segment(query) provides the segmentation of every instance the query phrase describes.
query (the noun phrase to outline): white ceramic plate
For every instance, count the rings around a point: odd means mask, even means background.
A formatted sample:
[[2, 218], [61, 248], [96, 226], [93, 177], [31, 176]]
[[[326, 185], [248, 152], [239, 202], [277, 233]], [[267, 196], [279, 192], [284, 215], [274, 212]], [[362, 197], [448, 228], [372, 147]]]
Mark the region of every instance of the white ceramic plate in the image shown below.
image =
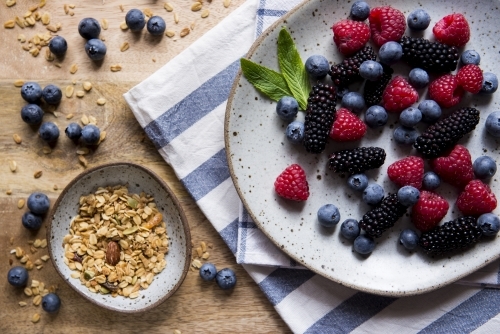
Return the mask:
[[[404, 217], [380, 238], [376, 240], [377, 247], [369, 257], [364, 258], [353, 252], [351, 243], [339, 236], [340, 224], [332, 230], [322, 228], [317, 221], [317, 211], [323, 204], [332, 203], [339, 207], [343, 220], [349, 217], [359, 219], [370, 208], [361, 202], [361, 195], [348, 189], [345, 180], [327, 169], [328, 155], [337, 150], [359, 146], [381, 146], [387, 151], [387, 158], [382, 168], [367, 172], [371, 182], [379, 182], [389, 193], [397, 190], [386, 176], [387, 167], [394, 161], [410, 154], [416, 154], [415, 150], [398, 146], [392, 141], [392, 132], [397, 120], [394, 114], [382, 131], [369, 129], [368, 134], [360, 143], [341, 144], [330, 142], [325, 152], [319, 155], [308, 154], [303, 147], [290, 144], [283, 133], [287, 125], [278, 118], [275, 112], [276, 103], [259, 93], [240, 73], [236, 79], [226, 112], [225, 137], [228, 160], [233, 180], [239, 194], [259, 228], [280, 248], [295, 260], [317, 273], [337, 282], [356, 289], [377, 294], [394, 296], [418, 294], [444, 286], [478, 269], [498, 257], [500, 253], [500, 242], [495, 239], [482, 241], [470, 250], [448, 257], [437, 259], [430, 258], [421, 251], [410, 253], [397, 244], [400, 230], [412, 226], [408, 216]], [[255, 43], [246, 57], [273, 69], [279, 70], [277, 59], [277, 36], [282, 26], [287, 26], [304, 61], [312, 54], [322, 54], [335, 64], [342, 60], [334, 44], [330, 27], [338, 20], [348, 17], [351, 2], [310, 0], [294, 10], [268, 30]], [[431, 25], [423, 35], [429, 39], [435, 23], [444, 16], [454, 12], [464, 13], [471, 25], [471, 40], [465, 48], [477, 50], [482, 55], [481, 66], [483, 70], [500, 74], [498, 59], [500, 50], [496, 47], [499, 34], [498, 20], [500, 16], [499, 1], [464, 1], [423, 0], [418, 2], [394, 0], [390, 1], [368, 1], [372, 7], [389, 4], [407, 14], [421, 6], [429, 12], [432, 18]], [[489, 97], [467, 97], [460, 106], [473, 105], [481, 111], [481, 120], [473, 134], [459, 141], [470, 149], [473, 160], [484, 153], [498, 159], [498, 142], [486, 134], [483, 126], [487, 115], [498, 108], [500, 94]], [[275, 179], [285, 168], [296, 162], [305, 169], [310, 187], [310, 198], [304, 203], [293, 202], [279, 198], [274, 191], [273, 184]], [[456, 190], [445, 185], [438, 190], [451, 204], [445, 222], [459, 216], [455, 204]], [[495, 178], [489, 184], [499, 197], [500, 189]], [[409, 68], [403, 65], [395, 70], [407, 75]], [[421, 101], [426, 95], [425, 90], [420, 90]], [[304, 113], [299, 113], [298, 119], [304, 120]]]
[[[172, 296], [182, 283], [189, 268], [191, 255], [190, 232], [186, 217], [176, 197], [167, 184], [151, 170], [133, 163], [113, 163], [103, 165], [87, 170], [80, 174], [67, 185], [57, 200], [50, 214], [50, 224], [47, 231], [48, 249], [54, 266], [63, 279], [79, 294], [90, 301], [102, 307], [115, 311], [126, 313], [144, 312], [160, 304]], [[154, 277], [153, 283], [145, 290], [141, 289], [139, 297], [134, 299], [119, 296], [115, 298], [108, 294], [93, 293], [77, 279], [70, 277], [72, 272], [64, 262], [63, 237], [69, 233], [70, 222], [78, 213], [80, 196], [95, 192], [98, 187], [127, 185], [129, 192], [138, 194], [143, 191], [154, 196], [156, 204], [166, 224], [167, 234], [169, 238], [169, 250], [165, 257], [167, 264], [166, 268]]]

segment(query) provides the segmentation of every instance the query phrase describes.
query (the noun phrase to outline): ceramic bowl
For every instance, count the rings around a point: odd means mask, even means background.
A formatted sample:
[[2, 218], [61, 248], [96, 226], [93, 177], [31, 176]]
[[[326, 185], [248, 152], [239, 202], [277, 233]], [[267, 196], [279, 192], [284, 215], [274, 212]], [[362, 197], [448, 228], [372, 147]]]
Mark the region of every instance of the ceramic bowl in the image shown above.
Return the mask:
[[[110, 310], [128, 313], [142, 312], [157, 306], [172, 296], [182, 283], [189, 269], [191, 254], [190, 232], [185, 215], [177, 199], [167, 184], [153, 172], [141, 166], [130, 163], [113, 163], [99, 166], [85, 171], [79, 175], [66, 186], [57, 200], [49, 216], [49, 224], [47, 235], [49, 253], [54, 266], [63, 279], [79, 294], [93, 303]], [[96, 191], [98, 187], [114, 186], [115, 185], [127, 185], [130, 194], [144, 192], [153, 196], [159, 212], [163, 215], [169, 239], [169, 250], [165, 257], [167, 264], [164, 270], [155, 276], [151, 285], [146, 289], [141, 290], [138, 298], [131, 299], [121, 296], [113, 297], [109, 294], [93, 293], [86, 286], [81, 284], [79, 279], [71, 277], [72, 270], [64, 263], [65, 252], [63, 246], [63, 237], [69, 233], [71, 220], [78, 214], [80, 196], [90, 194]]]

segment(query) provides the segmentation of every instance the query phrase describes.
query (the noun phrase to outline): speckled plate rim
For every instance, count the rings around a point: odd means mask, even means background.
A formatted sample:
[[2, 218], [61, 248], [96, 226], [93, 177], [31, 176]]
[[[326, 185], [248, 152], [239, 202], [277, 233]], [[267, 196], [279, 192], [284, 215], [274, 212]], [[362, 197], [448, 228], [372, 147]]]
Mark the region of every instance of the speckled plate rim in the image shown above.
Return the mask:
[[[434, 285], [420, 289], [416, 289], [409, 291], [389, 291], [378, 289], [372, 289], [335, 278], [320, 271], [305, 261], [300, 260], [296, 255], [290, 252], [286, 248], [281, 250], [300, 264], [312, 271], [330, 280], [347, 287], [372, 294], [393, 297], [398, 297], [418, 295], [433, 291], [455, 282], [475, 272], [479, 269], [489, 264], [500, 257], [500, 253], [490, 258], [479, 266], [474, 267], [450, 279], [442, 281]], [[242, 190], [239, 185], [238, 178], [235, 172], [231, 156], [230, 134], [229, 129], [230, 123], [230, 119], [236, 91], [239, 87], [243, 75], [240, 67], [233, 83], [227, 103], [225, 112], [224, 129], [225, 150], [231, 178], [238, 194], [249, 215], [262, 232], [279, 248], [280, 243], [267, 230], [263, 228], [258, 217], [251, 209], [246, 200]], [[245, 56], [246, 59], [251, 59], [253, 54], [255, 53], [265, 39], [269, 38], [271, 32], [284, 24], [288, 19], [308, 5], [318, 0], [304, 0], [279, 19], [263, 32], [255, 41]]]
[[[112, 311], [122, 313], [142, 313], [156, 307], [164, 302], [176, 292], [183, 282], [189, 270], [190, 264], [190, 260], [192, 256], [190, 228], [184, 211], [178, 199], [166, 182], [162, 179], [153, 171], [143, 166], [130, 162], [117, 162], [104, 164], [91, 168], [79, 174], [67, 184], [57, 199], [50, 211], [48, 218], [46, 236], [48, 243], [48, 250], [52, 265], [63, 280], [75, 291], [81, 296], [92, 303], [99, 306]], [[169, 292], [157, 301], [143, 308], [126, 310], [114, 308], [97, 302], [80, 291], [72, 284], [68, 282], [64, 275], [54, 261], [54, 255], [51, 247], [52, 225], [53, 218], [61, 202], [68, 191], [80, 180], [86, 176], [98, 171], [110, 167], [132, 167], [141, 170], [153, 178], [167, 193], [170, 197], [180, 216], [185, 237], [186, 251], [186, 259], [182, 273], [178, 281]], [[168, 262], [166, 268], [168, 268]]]

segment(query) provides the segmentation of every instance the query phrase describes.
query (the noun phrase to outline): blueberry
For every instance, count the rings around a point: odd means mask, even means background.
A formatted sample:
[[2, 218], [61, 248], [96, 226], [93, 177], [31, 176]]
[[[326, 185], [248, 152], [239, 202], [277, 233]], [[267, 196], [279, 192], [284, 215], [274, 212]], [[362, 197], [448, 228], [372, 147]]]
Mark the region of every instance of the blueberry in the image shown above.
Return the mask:
[[368, 108], [365, 114], [365, 122], [370, 128], [374, 128], [378, 127], [383, 126], [387, 123], [388, 119], [388, 114], [384, 108], [380, 106], [376, 105], [375, 105]]
[[39, 105], [35, 104], [28, 104], [23, 106], [21, 110], [21, 117], [24, 122], [28, 124], [33, 124], [31, 125], [39, 124], [41, 123], [44, 115], [44, 113], [42, 109]]
[[407, 145], [412, 145], [415, 141], [419, 135], [418, 131], [415, 128], [400, 126], [395, 129], [395, 130], [393, 134], [394, 139], [398, 144]]
[[307, 73], [315, 79], [321, 79], [325, 77], [330, 69], [330, 66], [328, 61], [324, 56], [320, 55], [312, 55], [306, 60], [305, 65], [305, 66]]
[[352, 241], [358, 237], [360, 233], [360, 229], [358, 221], [354, 219], [350, 218], [348, 219], [347, 219], [341, 224], [340, 233], [343, 237], [347, 239]]
[[92, 124], [87, 124], [89, 125], [84, 126], [81, 132], [81, 139], [84, 144], [89, 145], [94, 145], [98, 144], [100, 137], [100, 131], [98, 127]]
[[410, 71], [409, 76], [409, 81], [412, 86], [418, 89], [426, 87], [429, 83], [430, 79], [428, 73], [424, 70], [419, 68], [415, 68]]
[[8, 272], [7, 277], [8, 279], [8, 283], [16, 287], [23, 287], [27, 284], [29, 276], [28, 272], [26, 268], [22, 266], [16, 266], [11, 268]]
[[412, 186], [403, 186], [398, 190], [397, 195], [398, 201], [403, 205], [407, 207], [410, 207], [417, 203], [420, 197], [420, 191], [416, 188]]
[[485, 95], [494, 93], [498, 88], [498, 80], [497, 76], [493, 73], [489, 72], [484, 72], [483, 75], [483, 82], [482, 87], [479, 93]]
[[90, 59], [96, 61], [101, 60], [105, 57], [107, 50], [107, 48], [105, 44], [99, 39], [91, 39], [86, 42], [85, 46], [85, 50], [87, 54]]
[[367, 186], [363, 192], [362, 197], [363, 201], [367, 204], [371, 205], [375, 205], [379, 204], [382, 200], [385, 194], [383, 187], [378, 184], [374, 183], [372, 183]]
[[27, 205], [29, 209], [30, 210], [35, 214], [42, 215], [48, 212], [50, 205], [50, 201], [48, 197], [48, 196], [43, 193], [39, 192], [35, 192], [31, 194], [30, 195], [27, 200]]
[[436, 189], [440, 186], [441, 182], [440, 177], [435, 173], [431, 171], [425, 173], [423, 177], [422, 184], [423, 188], [427, 190], [432, 190]]
[[42, 306], [43, 310], [49, 313], [53, 313], [58, 311], [61, 305], [61, 302], [59, 296], [54, 293], [49, 293], [42, 297]]
[[55, 142], [58, 138], [60, 133], [58, 127], [52, 122], [43, 122], [39, 129], [39, 136], [45, 141], [49, 143], [51, 143]]
[[349, 177], [347, 181], [349, 187], [353, 190], [362, 192], [361, 191], [365, 190], [368, 185], [368, 177], [364, 174], [354, 174]]
[[370, 236], [362, 234], [357, 237], [354, 241], [354, 243], [353, 247], [354, 251], [360, 254], [367, 255], [365, 254], [370, 254], [374, 249], [375, 248], [375, 244], [374, 240]]
[[365, 102], [363, 97], [360, 93], [354, 92], [347, 92], [342, 98], [342, 103], [341, 103], [344, 108], [348, 109], [354, 113], [359, 113], [365, 109]]
[[39, 230], [42, 224], [42, 218], [39, 216], [28, 211], [23, 214], [22, 219], [22, 223], [23, 225], [26, 229], [35, 231]]
[[131, 31], [136, 32], [141, 31], [144, 27], [146, 24], [145, 16], [141, 10], [137, 9], [132, 9], [127, 12], [125, 19], [126, 23], [126, 24]]
[[50, 52], [57, 56], [62, 56], [66, 53], [67, 49], [67, 43], [65, 39], [61, 36], [55, 36], [50, 40], [49, 45]]
[[500, 137], [500, 111], [495, 111], [491, 113], [490, 113], [487, 118], [485, 123], [485, 127], [488, 133], [493, 136], [496, 137]]
[[403, 52], [402, 47], [398, 42], [390, 41], [385, 43], [380, 47], [379, 52], [379, 56], [380, 62], [387, 65], [391, 65], [396, 63], [397, 62], [402, 58]]
[[163, 18], [159, 16], [152, 16], [147, 22], [147, 29], [150, 34], [154, 36], [162, 36], [166, 29], [166, 24]]
[[482, 231], [484, 235], [489, 236], [495, 236], [498, 232], [500, 229], [500, 220], [498, 216], [492, 213], [487, 213], [480, 216], [479, 217], [477, 223], [479, 227]]
[[82, 129], [80, 125], [76, 123], [70, 123], [65, 130], [65, 133], [69, 139], [76, 141], [77, 140], [81, 137]]
[[216, 278], [216, 282], [219, 287], [224, 290], [230, 289], [234, 287], [237, 281], [236, 276], [233, 270], [229, 268], [224, 268], [217, 272]]
[[321, 225], [325, 227], [332, 227], [336, 225], [337, 225], [340, 220], [340, 213], [338, 209], [335, 205], [331, 204], [328, 204], [321, 206], [317, 213], [318, 220]]
[[42, 90], [39, 84], [35, 82], [25, 82], [21, 88], [21, 95], [23, 99], [29, 103], [35, 103], [39, 102], [41, 97], [42, 97]]
[[429, 25], [431, 20], [430, 16], [425, 10], [421, 9], [416, 9], [409, 14], [407, 18], [407, 23], [409, 28], [413, 30], [420, 31], [427, 29]]
[[479, 53], [474, 50], [465, 50], [461, 55], [460, 60], [463, 65], [473, 64], [475, 65], [479, 65], [480, 63], [481, 58], [479, 54]]
[[302, 142], [304, 138], [305, 130], [305, 126], [303, 122], [297, 121], [292, 121], [287, 127], [285, 132], [287, 138], [290, 142], [294, 144], [298, 144]]
[[336, 96], [338, 100], [342, 100], [343, 97], [348, 93], [349, 93], [349, 89], [346, 87], [338, 87], [336, 90]]
[[418, 105], [418, 109], [421, 111], [422, 115], [422, 121], [428, 123], [434, 123], [441, 117], [442, 111], [439, 105], [433, 100], [424, 100]]
[[283, 96], [278, 102], [276, 106], [276, 111], [279, 117], [283, 120], [288, 122], [294, 120], [298, 112], [298, 110], [299, 106], [297, 101], [294, 97], [288, 96]]
[[473, 170], [475, 175], [478, 179], [482, 179], [482, 180], [491, 178], [495, 174], [497, 170], [497, 166], [495, 160], [488, 156], [480, 156], [474, 161], [473, 166]]
[[206, 281], [211, 281], [216, 277], [217, 273], [217, 271], [215, 265], [211, 263], [207, 262], [200, 267], [199, 273], [201, 278]]
[[370, 12], [370, 8], [368, 4], [366, 2], [362, 1], [356, 1], [352, 6], [350, 12], [351, 16], [353, 20], [362, 21], [366, 20], [368, 17]]
[[378, 62], [371, 60], [366, 60], [360, 65], [359, 69], [359, 73], [361, 77], [367, 80], [374, 81], [376, 81], [380, 79], [383, 73], [383, 69], [382, 65]]
[[54, 105], [59, 104], [62, 98], [62, 92], [60, 88], [55, 85], [51, 84], [50, 84], [45, 87], [44, 88], [42, 92], [42, 97], [44, 101], [48, 104]]
[[399, 243], [403, 245], [407, 250], [412, 250], [416, 248], [417, 247], [419, 238], [416, 232], [411, 229], [405, 229], [400, 233], [399, 242]]
[[420, 122], [422, 118], [422, 114], [420, 110], [417, 108], [413, 107], [409, 107], [402, 111], [400, 115], [399, 116], [399, 123], [404, 126], [408, 127], [412, 127], [416, 125]]
[[96, 39], [98, 38], [101, 31], [101, 27], [99, 23], [96, 19], [92, 18], [84, 18], [79, 22], [78, 27], [78, 31], [80, 35], [84, 38], [88, 40], [92, 39]]

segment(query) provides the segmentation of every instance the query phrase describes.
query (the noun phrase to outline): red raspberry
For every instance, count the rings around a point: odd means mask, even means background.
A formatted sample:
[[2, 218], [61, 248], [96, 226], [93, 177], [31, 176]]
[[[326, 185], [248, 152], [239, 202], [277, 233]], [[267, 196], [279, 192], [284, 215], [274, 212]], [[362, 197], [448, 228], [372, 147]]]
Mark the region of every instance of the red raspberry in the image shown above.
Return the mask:
[[304, 201], [308, 199], [309, 193], [309, 188], [305, 173], [302, 167], [297, 164], [292, 164], [283, 171], [277, 178], [274, 184], [275, 190], [278, 195], [287, 199], [298, 201]]
[[491, 212], [496, 208], [497, 204], [496, 197], [489, 187], [480, 180], [471, 180], [458, 197], [456, 204], [459, 210], [466, 216], [479, 216], [482, 214]]
[[424, 173], [424, 161], [422, 158], [415, 156], [410, 156], [397, 161], [396, 161], [390, 165], [387, 170], [388, 176], [391, 181], [395, 183], [398, 187], [407, 186], [407, 185], [412, 186], [421, 190]]
[[424, 190], [420, 192], [420, 197], [416, 204], [413, 206], [411, 214], [411, 220], [417, 229], [423, 232], [428, 231], [437, 226], [441, 220], [445, 217], [449, 208], [449, 204], [444, 198], [437, 194], [429, 191]]
[[332, 29], [334, 34], [333, 39], [338, 49], [343, 55], [348, 56], [353, 54], [362, 49], [367, 42], [369, 41], [370, 37], [370, 29], [365, 23], [357, 21], [349, 20], [345, 19], [338, 22], [333, 25]]
[[401, 112], [405, 109], [409, 107], [418, 101], [419, 96], [417, 91], [412, 87], [406, 79], [400, 76], [397, 76], [391, 80], [384, 90], [382, 98], [382, 102], [387, 112], [391, 112], [396, 113]]
[[464, 46], [470, 39], [470, 28], [468, 23], [466, 19], [462, 14], [458, 13], [454, 13], [446, 16], [436, 23], [433, 28], [433, 32], [437, 40], [440, 42], [451, 46], [460, 47]]
[[461, 100], [465, 92], [463, 88], [459, 86], [457, 77], [451, 74], [445, 74], [430, 83], [428, 91], [430, 99], [436, 101], [441, 107], [445, 108], [449, 108], [458, 104]]
[[399, 41], [405, 32], [406, 26], [406, 22], [405, 15], [400, 11], [389, 6], [375, 7], [370, 11], [369, 22], [372, 38], [376, 46], [380, 47], [385, 43], [389, 41]]
[[482, 71], [478, 65], [468, 64], [459, 69], [456, 75], [458, 81], [458, 85], [462, 87], [465, 90], [469, 92], [474, 94], [479, 93], [482, 87], [483, 75]]
[[474, 172], [473, 172], [471, 156], [467, 148], [461, 145], [456, 145], [447, 156], [437, 158], [430, 161], [431, 168], [439, 175], [442, 180], [461, 189], [474, 178]]
[[340, 108], [336, 113], [336, 117], [331, 129], [329, 135], [333, 140], [340, 141], [355, 141], [361, 139], [365, 135], [367, 128], [364, 122], [357, 116], [346, 108]]

